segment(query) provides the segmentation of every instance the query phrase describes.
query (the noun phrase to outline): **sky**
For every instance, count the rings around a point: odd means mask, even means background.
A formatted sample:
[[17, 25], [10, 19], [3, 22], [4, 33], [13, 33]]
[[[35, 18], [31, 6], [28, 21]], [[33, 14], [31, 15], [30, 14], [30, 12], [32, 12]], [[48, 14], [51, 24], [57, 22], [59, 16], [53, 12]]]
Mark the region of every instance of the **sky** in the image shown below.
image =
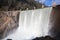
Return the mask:
[[57, 4], [55, 5], [60, 5], [60, 0], [34, 0], [45, 5], [46, 6], [52, 6], [52, 3], [55, 2]]

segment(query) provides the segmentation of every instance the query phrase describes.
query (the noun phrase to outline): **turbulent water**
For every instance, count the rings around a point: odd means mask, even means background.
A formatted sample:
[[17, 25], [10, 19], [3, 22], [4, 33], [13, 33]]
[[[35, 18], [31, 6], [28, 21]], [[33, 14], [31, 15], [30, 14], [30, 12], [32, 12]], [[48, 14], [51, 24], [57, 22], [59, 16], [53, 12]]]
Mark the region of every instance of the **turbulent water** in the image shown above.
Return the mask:
[[50, 28], [49, 29], [50, 24], [49, 26], [49, 21], [50, 15], [52, 8], [45, 8], [43, 9], [30, 10], [22, 11], [20, 13], [19, 23], [19, 27], [16, 31], [16, 32], [10, 35], [3, 40], [9, 39], [16, 40], [31, 40], [36, 37], [39, 37], [49, 35], [48, 33]]

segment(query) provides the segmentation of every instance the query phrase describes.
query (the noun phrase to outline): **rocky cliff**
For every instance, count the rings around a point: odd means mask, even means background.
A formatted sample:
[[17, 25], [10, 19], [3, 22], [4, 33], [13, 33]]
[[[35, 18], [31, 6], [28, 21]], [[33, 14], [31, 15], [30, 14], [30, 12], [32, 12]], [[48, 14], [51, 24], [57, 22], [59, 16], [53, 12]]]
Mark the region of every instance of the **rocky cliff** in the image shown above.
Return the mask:
[[30, 9], [34, 9], [34, 7], [37, 9], [42, 7], [42, 5], [34, 0], [0, 0], [0, 11], [6, 11], [11, 10], [9, 11], [14, 10], [18, 10], [23, 9], [21, 10], [26, 10], [26, 8]]

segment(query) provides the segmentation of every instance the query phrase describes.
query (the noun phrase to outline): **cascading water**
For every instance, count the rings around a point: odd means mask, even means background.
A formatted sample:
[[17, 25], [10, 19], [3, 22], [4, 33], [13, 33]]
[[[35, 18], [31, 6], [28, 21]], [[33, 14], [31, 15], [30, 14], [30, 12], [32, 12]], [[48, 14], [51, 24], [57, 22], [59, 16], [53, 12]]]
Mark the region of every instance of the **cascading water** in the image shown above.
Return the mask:
[[10, 38], [14, 40], [27, 40], [32, 39], [36, 37], [42, 37], [40, 36], [50, 35], [48, 33], [50, 28], [49, 27], [49, 21], [50, 15], [52, 8], [50, 7], [48, 8], [46, 8], [33, 10], [21, 11], [20, 14], [19, 24], [19, 28], [17, 29], [16, 33], [13, 34], [7, 37], [8, 38]]

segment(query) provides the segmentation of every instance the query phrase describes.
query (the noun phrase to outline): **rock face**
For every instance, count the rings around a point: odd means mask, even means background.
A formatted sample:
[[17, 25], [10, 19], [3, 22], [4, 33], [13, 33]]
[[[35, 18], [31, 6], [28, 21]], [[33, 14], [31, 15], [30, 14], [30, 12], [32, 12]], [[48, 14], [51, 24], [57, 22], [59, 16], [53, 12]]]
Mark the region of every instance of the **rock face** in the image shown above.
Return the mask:
[[0, 0], [0, 10], [3, 11], [14, 10], [18, 10], [23, 9], [21, 10], [26, 10], [26, 8], [33, 9], [35, 8], [33, 7], [40, 8], [42, 7], [41, 4], [33, 0]]
[[34, 39], [31, 40], [57, 40], [49, 36], [44, 36], [46, 37], [38, 37]]
[[52, 28], [51, 29], [50, 31], [51, 35], [52, 36], [56, 38], [58, 40], [60, 40], [60, 5], [56, 6], [56, 7], [52, 9], [51, 18], [50, 22], [52, 22], [50, 24]]
[[13, 11], [7, 11], [9, 12], [4, 11], [6, 12], [0, 11], [0, 39], [4, 38], [5, 37], [10, 34], [12, 33], [10, 32], [13, 32], [17, 27], [18, 29], [18, 24], [19, 20], [18, 22], [19, 18], [19, 12], [15, 11], [11, 12]]

